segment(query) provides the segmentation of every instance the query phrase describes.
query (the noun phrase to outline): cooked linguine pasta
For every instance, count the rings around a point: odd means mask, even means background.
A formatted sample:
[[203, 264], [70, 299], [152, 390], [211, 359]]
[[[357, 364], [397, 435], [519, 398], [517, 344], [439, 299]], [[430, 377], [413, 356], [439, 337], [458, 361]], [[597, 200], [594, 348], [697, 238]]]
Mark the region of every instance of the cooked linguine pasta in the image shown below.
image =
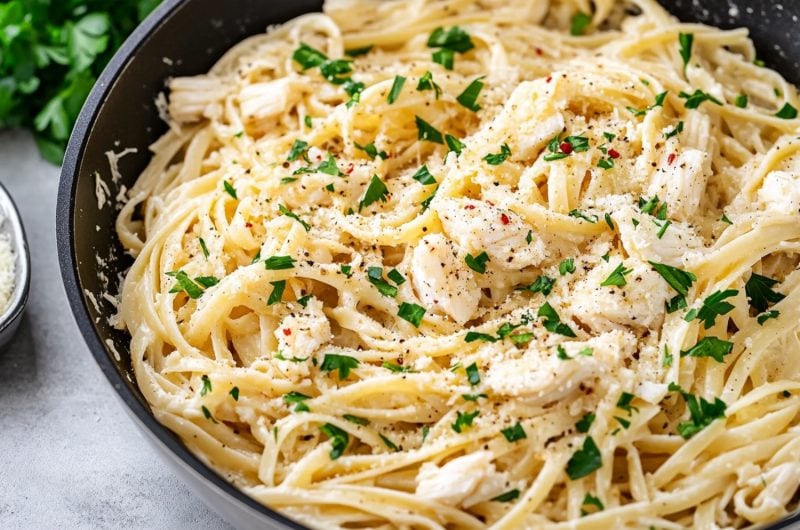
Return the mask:
[[206, 75], [169, 81], [169, 132], [153, 146], [153, 160], [132, 189], [117, 224], [120, 240], [136, 259], [122, 286], [121, 321], [131, 334], [131, 356], [139, 386], [158, 420], [178, 434], [194, 453], [247, 494], [311, 527], [437, 529], [741, 528], [774, 520], [795, 509], [800, 481], [800, 258], [800, 166], [796, 88], [759, 63], [746, 31], [678, 23], [652, 0], [627, 2], [571, 0], [328, 0], [324, 14], [309, 14], [238, 44]]

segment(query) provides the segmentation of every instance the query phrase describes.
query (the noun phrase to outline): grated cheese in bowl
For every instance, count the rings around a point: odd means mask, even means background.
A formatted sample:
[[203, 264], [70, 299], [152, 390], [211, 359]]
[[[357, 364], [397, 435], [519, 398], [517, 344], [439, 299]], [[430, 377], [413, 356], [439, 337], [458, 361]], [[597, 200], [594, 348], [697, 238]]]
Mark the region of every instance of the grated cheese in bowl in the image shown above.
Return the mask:
[[[15, 285], [15, 255], [12, 244], [10, 235], [5, 233], [0, 233], [0, 315], [2, 315], [7, 309], [13, 293]], [[0, 215], [0, 226], [4, 224], [4, 219]]]

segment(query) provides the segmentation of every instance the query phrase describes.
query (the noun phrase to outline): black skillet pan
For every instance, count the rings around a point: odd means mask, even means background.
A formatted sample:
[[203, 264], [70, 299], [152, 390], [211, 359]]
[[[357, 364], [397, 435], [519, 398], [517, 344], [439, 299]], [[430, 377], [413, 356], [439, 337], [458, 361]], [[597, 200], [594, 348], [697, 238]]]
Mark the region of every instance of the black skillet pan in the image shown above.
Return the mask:
[[[114, 313], [114, 308], [100, 296], [104, 288], [97, 276], [115, 278], [132, 263], [117, 242], [114, 226], [117, 211], [108, 206], [98, 210], [94, 173], [108, 174], [107, 150], [120, 151], [122, 147], [136, 147], [139, 151], [120, 160], [123, 184], [128, 187], [148, 162], [147, 147], [166, 130], [153, 102], [168, 77], [205, 73], [226, 50], [247, 36], [263, 32], [268, 25], [280, 23], [304, 13], [321, 10], [321, 0], [168, 0], [131, 36], [111, 62], [88, 99], [71, 139], [62, 171], [57, 210], [57, 237], [62, 275], [74, 316], [94, 357], [143, 434], [198, 494], [238, 528], [304, 528], [242, 494], [188, 451], [175, 435], [157, 422], [135, 384], [129, 361], [128, 336], [109, 327], [106, 316]], [[766, 0], [661, 0], [664, 5], [682, 20], [703, 22], [726, 28], [748, 26], [757, 45], [760, 58], [795, 84], [800, 83], [800, 41], [796, 36], [800, 6], [799, 0], [784, 0], [783, 4]], [[773, 529], [800, 527], [800, 513], [769, 527]], [[87, 298], [86, 292], [93, 294], [98, 306]], [[119, 189], [111, 189], [114, 197]]]

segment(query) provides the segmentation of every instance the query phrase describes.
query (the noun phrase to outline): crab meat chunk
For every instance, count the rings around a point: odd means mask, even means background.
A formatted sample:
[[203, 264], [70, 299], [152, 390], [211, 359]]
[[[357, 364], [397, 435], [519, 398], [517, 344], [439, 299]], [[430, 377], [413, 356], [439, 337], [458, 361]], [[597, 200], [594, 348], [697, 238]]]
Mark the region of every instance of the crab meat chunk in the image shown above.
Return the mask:
[[443, 199], [435, 207], [446, 234], [462, 248], [474, 255], [486, 252], [490, 259], [489, 265], [505, 270], [516, 270], [541, 263], [545, 257], [545, 246], [542, 240], [520, 216], [508, 210], [493, 206], [485, 202], [471, 199]]
[[323, 310], [322, 302], [313, 297], [302, 310], [288, 315], [284, 318], [274, 333], [279, 345], [279, 349], [285, 357], [308, 358], [323, 345], [331, 341], [332, 335], [329, 321]]
[[508, 482], [508, 474], [497, 472], [492, 461], [494, 457], [490, 451], [482, 450], [453, 459], [440, 467], [430, 462], [423, 463], [417, 476], [417, 486], [416, 493], [423, 498], [433, 500], [452, 506], [462, 505], [467, 507], [496, 496], [504, 491]]
[[800, 213], [800, 175], [783, 171], [773, 171], [766, 176], [762, 186], [758, 192], [758, 199], [762, 207], [767, 211], [783, 214], [796, 214]]
[[413, 252], [411, 272], [413, 285], [424, 306], [434, 312], [444, 312], [461, 326], [471, 319], [477, 310], [481, 296], [481, 292], [471, 272], [466, 266], [463, 258], [459, 258], [458, 251], [453, 243], [440, 234], [432, 234], [423, 238]]
[[239, 97], [242, 114], [245, 119], [261, 120], [279, 116], [298, 100], [299, 92], [293, 89], [293, 81], [286, 79], [278, 80], [253, 84], [245, 87], [241, 90]]
[[652, 196], [656, 195], [669, 205], [670, 216], [682, 221], [689, 221], [697, 210], [699, 206], [706, 187], [708, 177], [711, 173], [710, 160], [707, 154], [697, 149], [687, 149], [672, 159], [668, 158], [664, 166], [658, 170], [652, 180], [648, 189], [648, 194]]

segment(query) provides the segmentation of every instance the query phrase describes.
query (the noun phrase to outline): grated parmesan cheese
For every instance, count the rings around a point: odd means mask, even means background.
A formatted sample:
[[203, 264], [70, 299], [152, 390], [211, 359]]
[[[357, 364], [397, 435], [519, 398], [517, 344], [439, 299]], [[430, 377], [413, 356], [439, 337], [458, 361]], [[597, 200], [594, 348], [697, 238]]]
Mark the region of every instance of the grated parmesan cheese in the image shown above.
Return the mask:
[[[15, 256], [9, 234], [0, 234], [0, 314], [3, 314], [7, 308], [14, 290], [15, 282]], [[4, 220], [0, 215], [0, 227]]]

